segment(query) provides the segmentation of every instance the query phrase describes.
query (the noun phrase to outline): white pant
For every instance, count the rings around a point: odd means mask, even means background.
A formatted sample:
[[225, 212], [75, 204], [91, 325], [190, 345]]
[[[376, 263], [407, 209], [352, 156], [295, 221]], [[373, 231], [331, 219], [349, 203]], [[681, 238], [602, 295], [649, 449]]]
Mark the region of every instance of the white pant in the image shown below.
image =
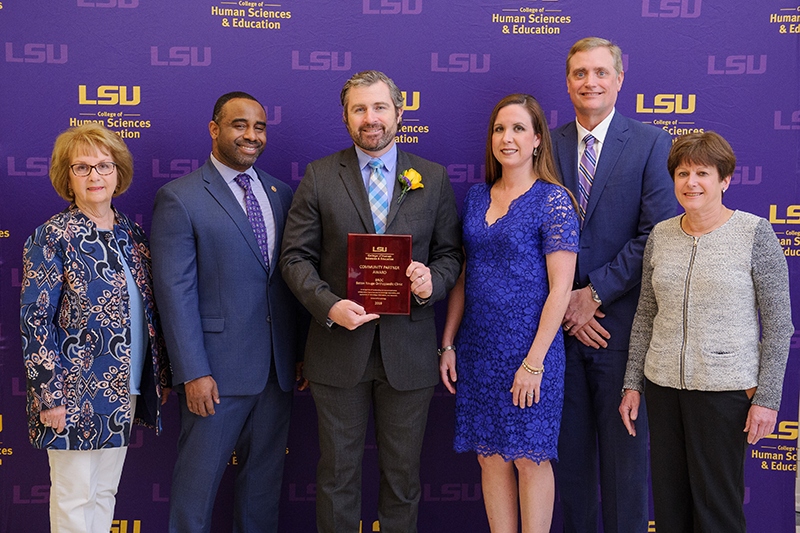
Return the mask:
[[[95, 450], [48, 450], [51, 482], [50, 501], [50, 520], [52, 533], [109, 533], [112, 524], [115, 504], [115, 498], [128, 446]], [[132, 412], [134, 412], [136, 396], [131, 396]]]

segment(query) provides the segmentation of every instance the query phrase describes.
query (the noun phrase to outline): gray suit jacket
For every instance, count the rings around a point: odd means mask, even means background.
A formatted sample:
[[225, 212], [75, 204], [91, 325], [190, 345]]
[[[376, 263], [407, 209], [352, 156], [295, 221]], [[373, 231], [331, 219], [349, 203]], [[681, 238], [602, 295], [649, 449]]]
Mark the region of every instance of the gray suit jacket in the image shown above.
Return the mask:
[[354, 146], [309, 164], [298, 188], [288, 215], [280, 263], [284, 278], [292, 291], [315, 319], [311, 324], [306, 345], [304, 375], [311, 381], [338, 387], [354, 387], [364, 373], [378, 322], [380, 326], [380, 349], [388, 380], [397, 390], [412, 390], [435, 385], [438, 381], [437, 343], [433, 303], [444, 298], [456, 282], [462, 266], [461, 230], [453, 190], [444, 167], [398, 149], [397, 176], [412, 167], [421, 174], [424, 188], [411, 191], [398, 203], [401, 187], [395, 186], [387, 224], [387, 234], [412, 234], [412, 259], [429, 266], [434, 292], [426, 305], [419, 306], [412, 296], [411, 315], [385, 315], [352, 331], [336, 326], [329, 328], [326, 323], [329, 309], [347, 294], [347, 233], [375, 233], [367, 192], [359, 168]]

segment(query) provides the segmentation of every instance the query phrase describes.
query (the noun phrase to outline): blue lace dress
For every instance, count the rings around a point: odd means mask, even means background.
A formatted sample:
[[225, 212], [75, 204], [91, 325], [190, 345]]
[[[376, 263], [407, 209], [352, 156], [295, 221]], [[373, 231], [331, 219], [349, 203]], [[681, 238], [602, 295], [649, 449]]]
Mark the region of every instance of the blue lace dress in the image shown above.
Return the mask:
[[549, 288], [545, 256], [558, 250], [578, 251], [579, 223], [569, 197], [563, 188], [537, 180], [529, 190], [513, 201], [507, 213], [490, 226], [484, 219], [490, 203], [490, 186], [483, 184], [472, 186], [463, 204], [463, 239], [466, 255], [465, 290], [465, 311], [456, 341], [457, 353], [457, 376], [455, 450], [461, 452], [473, 450], [484, 456], [498, 454], [508, 461], [525, 457], [539, 462], [558, 458], [557, 445], [563, 401], [565, 356], [563, 338], [560, 328], [544, 360], [545, 371], [540, 390], [540, 402], [524, 409], [514, 406], [510, 392], [515, 374], [532, 345]]

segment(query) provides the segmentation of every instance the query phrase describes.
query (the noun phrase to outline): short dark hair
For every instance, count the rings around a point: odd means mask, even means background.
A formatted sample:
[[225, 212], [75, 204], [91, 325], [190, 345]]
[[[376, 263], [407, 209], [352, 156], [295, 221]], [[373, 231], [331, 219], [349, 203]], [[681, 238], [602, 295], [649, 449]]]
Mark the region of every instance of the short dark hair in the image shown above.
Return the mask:
[[225, 94], [219, 97], [215, 104], [213, 112], [212, 121], [219, 123], [219, 120], [221, 120], [223, 107], [228, 102], [233, 99], [238, 99], [236, 98], [251, 100], [256, 102], [261, 106], [260, 102], [256, 98], [249, 94], [241, 91], [233, 91]]
[[674, 182], [674, 174], [677, 167], [683, 164], [692, 164], [713, 167], [717, 169], [720, 181], [734, 174], [736, 163], [736, 157], [729, 143], [720, 135], [712, 131], [692, 133], [679, 137], [673, 144], [668, 157], [668, 170]]

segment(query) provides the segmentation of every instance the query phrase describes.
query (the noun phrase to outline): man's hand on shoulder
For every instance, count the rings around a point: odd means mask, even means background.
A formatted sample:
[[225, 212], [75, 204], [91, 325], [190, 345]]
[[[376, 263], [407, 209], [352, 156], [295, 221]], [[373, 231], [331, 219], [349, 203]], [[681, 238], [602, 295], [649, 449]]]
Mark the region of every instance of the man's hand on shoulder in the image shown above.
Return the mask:
[[332, 306], [328, 314], [328, 318], [340, 326], [344, 327], [349, 330], [353, 330], [366, 323], [381, 317], [377, 314], [371, 313], [366, 313], [365, 309], [360, 305], [350, 300], [342, 299]]
[[190, 411], [195, 414], [204, 417], [215, 414], [214, 404], [220, 404], [219, 395], [216, 382], [210, 374], [187, 382], [184, 384], [187, 401], [187, 405]]

